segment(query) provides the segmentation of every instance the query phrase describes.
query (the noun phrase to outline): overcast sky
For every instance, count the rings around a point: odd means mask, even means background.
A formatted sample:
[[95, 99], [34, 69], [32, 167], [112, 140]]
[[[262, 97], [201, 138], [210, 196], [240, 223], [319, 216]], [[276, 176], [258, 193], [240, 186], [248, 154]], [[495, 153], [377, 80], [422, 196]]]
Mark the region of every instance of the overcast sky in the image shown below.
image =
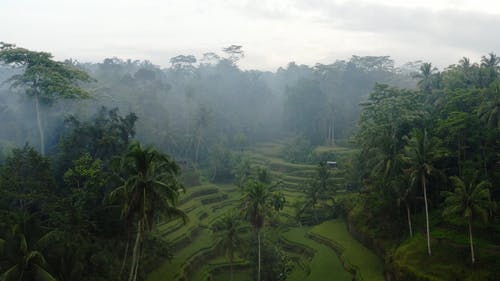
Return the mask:
[[98, 62], [107, 57], [114, 57], [149, 60], [158, 65], [168, 66], [170, 57], [181, 54], [192, 54], [198, 57], [205, 52], [220, 52], [221, 48], [233, 44], [243, 45], [246, 56], [239, 64], [245, 69], [275, 70], [291, 61], [303, 64], [330, 63], [338, 59], [346, 59], [353, 55], [391, 55], [399, 65], [408, 61], [420, 60], [429, 61], [441, 67], [457, 62], [461, 57], [466, 56], [476, 61], [482, 56], [490, 52], [500, 53], [500, 0], [342, 0], [96, 0], [0, 0], [0, 40], [30, 49], [52, 52], [57, 59], [73, 58], [82, 61]]

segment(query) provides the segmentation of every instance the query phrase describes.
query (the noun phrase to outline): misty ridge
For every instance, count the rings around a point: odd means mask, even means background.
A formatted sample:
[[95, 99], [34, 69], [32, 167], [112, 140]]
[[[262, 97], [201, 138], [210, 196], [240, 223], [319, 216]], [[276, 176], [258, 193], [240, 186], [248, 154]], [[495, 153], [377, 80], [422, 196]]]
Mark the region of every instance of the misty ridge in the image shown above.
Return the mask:
[[[63, 121], [71, 115], [83, 120], [91, 119], [103, 106], [109, 109], [118, 108], [121, 115], [125, 115], [132, 112], [137, 115], [137, 138], [149, 144], [153, 144], [177, 158], [195, 160], [207, 160], [211, 148], [220, 143], [232, 148], [273, 139], [302, 135], [311, 145], [326, 144], [332, 136], [346, 143], [356, 128], [360, 110], [359, 103], [366, 99], [376, 83], [415, 89], [417, 81], [415, 77], [422, 62], [411, 62], [396, 68], [389, 56], [353, 56], [348, 60], [338, 60], [331, 64], [299, 65], [292, 62], [274, 72], [254, 70], [242, 70], [238, 68], [238, 61], [244, 58], [243, 46], [233, 45], [223, 49], [220, 54], [206, 52], [200, 59], [190, 55], [181, 55], [171, 58], [169, 68], [161, 68], [149, 61], [127, 60], [114, 57], [105, 59], [100, 63], [82, 63], [69, 59], [64, 62], [87, 72], [96, 81], [80, 85], [91, 93], [91, 99], [77, 101], [60, 99], [42, 103], [43, 125], [47, 135], [46, 147], [49, 153], [55, 149], [67, 124]], [[0, 79], [3, 83], [0, 89], [2, 130], [0, 132], [1, 150], [4, 154], [14, 147], [28, 144], [39, 147], [32, 99], [23, 94], [24, 88], [12, 89], [7, 80], [14, 75], [20, 73], [22, 69], [3, 65], [0, 69]], [[333, 120], [335, 128], [331, 134]]]

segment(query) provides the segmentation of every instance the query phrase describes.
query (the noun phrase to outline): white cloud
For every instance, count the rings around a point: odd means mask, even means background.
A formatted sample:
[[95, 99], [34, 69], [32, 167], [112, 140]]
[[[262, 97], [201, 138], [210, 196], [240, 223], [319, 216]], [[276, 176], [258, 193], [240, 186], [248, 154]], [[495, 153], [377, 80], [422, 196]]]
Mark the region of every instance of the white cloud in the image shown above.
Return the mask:
[[45, 0], [3, 0], [0, 12], [0, 41], [12, 42], [27, 48], [52, 52], [59, 59], [71, 57], [85, 61], [99, 61], [106, 57], [117, 56], [125, 58], [146, 59], [167, 67], [169, 58], [178, 54], [190, 54], [200, 55], [204, 52], [219, 51], [223, 47], [234, 43], [243, 45], [247, 55], [240, 63], [242, 67], [273, 70], [292, 61], [309, 64], [317, 62], [328, 63], [338, 59], [344, 59], [353, 54], [366, 55], [392, 55], [399, 63], [419, 59], [431, 61], [443, 66], [456, 62], [462, 56], [477, 57], [490, 51], [500, 52], [500, 42], [494, 37], [500, 24], [500, 4], [493, 0], [476, 1], [428, 0], [413, 1], [381, 0], [336, 1], [332, 0], [286, 0], [264, 1], [240, 0], [208, 0], [204, 1], [188, 0]]

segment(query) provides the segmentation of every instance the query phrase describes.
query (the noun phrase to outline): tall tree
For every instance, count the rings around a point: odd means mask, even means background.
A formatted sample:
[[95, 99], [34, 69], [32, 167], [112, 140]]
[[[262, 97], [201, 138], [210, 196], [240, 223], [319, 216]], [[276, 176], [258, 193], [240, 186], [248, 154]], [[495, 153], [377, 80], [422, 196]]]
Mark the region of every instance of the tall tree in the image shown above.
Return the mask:
[[33, 98], [35, 106], [38, 127], [40, 138], [40, 151], [43, 157], [45, 154], [45, 138], [40, 103], [44, 103], [49, 104], [58, 99], [75, 99], [90, 98], [90, 93], [79, 86], [79, 82], [88, 82], [92, 81], [91, 77], [85, 72], [77, 68], [70, 64], [53, 61], [51, 53], [31, 51], [11, 44], [4, 43], [0, 43], [0, 62], [8, 65], [23, 67], [23, 73], [12, 76], [9, 81], [12, 87], [24, 88], [27, 95]]
[[242, 58], [244, 57], [244, 52], [241, 45], [231, 45], [222, 49], [225, 54], [226, 52], [227, 58], [227, 60], [234, 64]]
[[212, 119], [211, 114], [212, 114], [210, 109], [205, 106], [201, 105], [199, 109], [196, 116], [195, 122], [197, 133], [197, 137], [196, 142], [194, 160], [196, 164], [197, 162], [198, 164], [200, 147], [202, 142], [203, 134], [206, 129], [209, 125]]
[[214, 224], [213, 230], [215, 234], [220, 240], [220, 244], [225, 250], [229, 258], [230, 266], [230, 271], [231, 281], [235, 280], [233, 274], [234, 252], [236, 247], [242, 243], [241, 233], [242, 221], [235, 211], [225, 216]]
[[180, 210], [175, 207], [177, 203], [179, 194], [183, 189], [182, 185], [177, 179], [179, 172], [179, 168], [175, 162], [170, 159], [167, 155], [163, 154], [151, 147], [143, 147], [138, 141], [131, 144], [127, 153], [121, 160], [119, 173], [124, 183], [110, 193], [110, 199], [121, 199], [122, 209], [122, 215], [126, 222], [131, 223], [135, 223], [136, 231], [136, 236], [133, 250], [131, 267], [128, 280], [135, 281], [137, 277], [141, 252], [141, 244], [144, 237], [154, 226], [155, 222], [159, 215], [165, 215], [168, 219], [177, 218], [186, 218], [185, 214]]
[[426, 220], [427, 247], [429, 256], [431, 255], [429, 219], [428, 209], [427, 186], [427, 182], [430, 175], [435, 172], [435, 167], [432, 165], [434, 144], [433, 144], [429, 135], [426, 129], [418, 129], [411, 132], [410, 138], [406, 137], [407, 145], [405, 149], [406, 158], [410, 166], [411, 176], [413, 182], [420, 182], [423, 191], [425, 208]]
[[435, 87], [437, 82], [437, 78], [436, 74], [437, 68], [433, 67], [431, 63], [423, 63], [420, 67], [420, 72], [413, 77], [421, 79], [418, 83], [420, 90], [426, 93], [430, 93], [434, 87]]
[[317, 173], [310, 181], [308, 187], [304, 192], [306, 196], [307, 200], [305, 206], [306, 209], [309, 208], [314, 212], [314, 217], [317, 224], [318, 222], [318, 218], [316, 206], [319, 200], [326, 199], [330, 196], [333, 191], [331, 189], [330, 178], [331, 174], [330, 169], [325, 162], [320, 162], [316, 169]]
[[479, 217], [486, 223], [488, 216], [488, 210], [491, 204], [489, 188], [492, 185], [487, 181], [482, 181], [477, 184], [477, 172], [472, 181], [466, 183], [461, 178], [454, 176], [450, 178], [455, 188], [454, 192], [444, 191], [443, 194], [446, 198], [445, 201], [446, 207], [443, 212], [443, 216], [449, 216], [458, 215], [465, 219], [468, 225], [469, 237], [470, 242], [471, 260], [474, 265], [475, 262], [474, 247], [473, 243], [472, 230], [473, 219]]
[[246, 188], [244, 195], [241, 200], [241, 209], [245, 216], [249, 221], [254, 229], [257, 233], [258, 243], [258, 276], [257, 280], [260, 281], [261, 279], [261, 231], [265, 223], [265, 219], [272, 211], [269, 201], [271, 197], [271, 193], [266, 185], [260, 182], [254, 181], [252, 180], [247, 183]]
[[489, 53], [488, 56], [482, 56], [481, 61], [481, 66], [483, 70], [483, 77], [482, 82], [483, 80], [483, 86], [486, 87], [497, 78], [498, 78], [499, 67], [500, 61], [500, 57], [496, 56], [497, 55], [493, 53]]
[[478, 114], [481, 121], [485, 122], [490, 129], [500, 129], [500, 82], [498, 81], [490, 85], [488, 88], [483, 91], [483, 99], [478, 109]]

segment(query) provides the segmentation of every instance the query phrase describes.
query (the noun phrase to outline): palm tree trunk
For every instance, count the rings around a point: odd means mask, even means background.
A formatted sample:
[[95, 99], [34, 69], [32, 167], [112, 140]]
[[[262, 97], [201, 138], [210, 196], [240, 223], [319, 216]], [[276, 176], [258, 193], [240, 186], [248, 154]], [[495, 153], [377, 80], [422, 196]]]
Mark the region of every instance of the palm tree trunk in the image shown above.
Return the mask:
[[39, 98], [36, 94], [35, 99], [35, 107], [37, 119], [37, 124], [39, 132], [40, 140], [40, 152], [42, 156], [45, 156], [45, 140], [44, 133], [43, 129], [42, 124], [39, 102]]
[[261, 279], [261, 243], [260, 234], [260, 230], [258, 230], [258, 281], [262, 280]]
[[199, 132], [198, 136], [197, 143], [195, 151], [195, 163], [198, 163], [198, 158], [199, 150], [201, 143], [201, 132]]
[[426, 190], [426, 182], [425, 175], [422, 175], [422, 183], [424, 195], [425, 208], [426, 218], [426, 227], [427, 241], [427, 245], [429, 257], [431, 255], [430, 238], [429, 222], [428, 207], [427, 197]]
[[136, 270], [136, 268], [138, 264], [138, 253], [140, 241], [141, 231], [141, 220], [139, 220], [137, 225], [138, 225], [137, 229], [137, 233], [135, 242], [133, 250], [133, 254], [132, 259], [131, 268], [128, 281], [136, 281], [132, 278], [134, 278]]
[[211, 179], [212, 183], [215, 179], [217, 175], [217, 165], [214, 165], [214, 169], [213, 174]]
[[332, 147], [335, 143], [335, 120], [333, 117], [332, 121], [331, 136], [331, 145]]
[[137, 256], [135, 270], [134, 274], [133, 281], [137, 280], [138, 271], [139, 265], [140, 260], [142, 251], [142, 244], [140, 241], [139, 246], [139, 248]]
[[127, 234], [127, 240], [124, 256], [123, 260], [119, 274], [119, 278], [121, 281], [121, 279], [125, 266], [128, 254], [129, 244], [130, 244], [130, 240]]
[[314, 215], [315, 223], [317, 224], [318, 222], [317, 209], [315, 208], [316, 200], [314, 200], [312, 204], [312, 210]]
[[476, 263], [475, 262], [474, 249], [473, 245], [472, 230], [472, 223], [470, 218], [468, 223], [469, 229], [469, 234], [470, 242], [471, 256], [472, 264]]
[[489, 199], [488, 197], [489, 203], [489, 216], [492, 217], [493, 217], [493, 202], [491, 198], [491, 193], [489, 193]]
[[410, 209], [408, 204], [406, 204], [407, 214], [409, 228], [410, 238], [414, 237], [413, 236], [412, 227], [411, 218]]
[[233, 265], [234, 255], [232, 244], [230, 247], [230, 280], [233, 281], [234, 281], [233, 269]]

